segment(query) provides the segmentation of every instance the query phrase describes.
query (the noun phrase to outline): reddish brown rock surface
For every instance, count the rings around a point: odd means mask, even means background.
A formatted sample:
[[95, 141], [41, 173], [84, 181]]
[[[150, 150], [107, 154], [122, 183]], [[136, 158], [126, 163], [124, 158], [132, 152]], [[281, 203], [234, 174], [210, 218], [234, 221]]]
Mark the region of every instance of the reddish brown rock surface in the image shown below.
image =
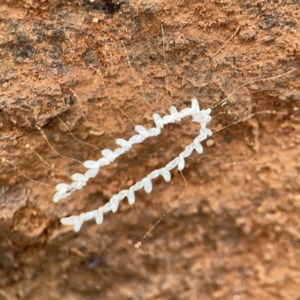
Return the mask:
[[[2, 162], [0, 176], [0, 299], [240, 299], [300, 299], [300, 147], [299, 99], [300, 21], [298, 1], [220, 1], [98, 1], [72, 1], [2, 0], [0, 6], [0, 137]], [[153, 110], [164, 115], [173, 102], [178, 109], [188, 106], [196, 94], [202, 108], [213, 107], [213, 119], [209, 126], [216, 132], [205, 146], [204, 155], [192, 154], [188, 159], [183, 173], [187, 186], [180, 173], [174, 171], [171, 183], [155, 180], [153, 194], [138, 193], [136, 204], [132, 207], [123, 202], [116, 214], [107, 214], [101, 227], [87, 221], [79, 233], [59, 223], [60, 218], [93, 209], [104, 204], [113, 194], [137, 181], [156, 168], [163, 166], [179, 153], [196, 135], [197, 127], [188, 120], [166, 127], [161, 135], [135, 147], [109, 167], [101, 169], [101, 173], [84, 188], [56, 205], [52, 201], [56, 183], [70, 182], [70, 174], [85, 171], [79, 161], [101, 158], [98, 148], [115, 148], [114, 137], [128, 138], [134, 134], [134, 123], [151, 127]], [[142, 241], [144, 235], [171, 207], [171, 211]], [[142, 240], [140, 249], [133, 246]], [[228, 104], [214, 106], [226, 100]]]

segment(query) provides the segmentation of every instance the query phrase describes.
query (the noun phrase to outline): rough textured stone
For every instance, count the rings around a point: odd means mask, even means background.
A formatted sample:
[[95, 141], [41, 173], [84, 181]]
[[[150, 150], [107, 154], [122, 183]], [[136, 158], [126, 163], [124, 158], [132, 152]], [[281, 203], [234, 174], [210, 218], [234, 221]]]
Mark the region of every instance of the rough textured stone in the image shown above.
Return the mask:
[[[0, 299], [289, 299], [299, 299], [299, 222], [300, 144], [299, 4], [295, 1], [122, 1], [108, 0], [82, 1], [2, 0], [0, 6], [0, 143], [1, 158], [0, 187]], [[149, 139], [106, 168], [83, 189], [57, 204], [53, 203], [54, 186], [60, 182], [70, 182], [72, 173], [85, 171], [79, 161], [101, 158], [100, 149], [116, 147], [114, 138], [128, 138], [134, 134], [134, 124], [151, 127], [153, 110], [164, 115], [173, 102], [178, 109], [186, 107], [195, 96], [200, 100], [201, 108], [213, 107], [213, 119], [210, 126], [215, 132], [210, 147], [204, 145], [204, 155], [194, 154], [187, 160], [183, 175], [173, 171], [171, 184], [155, 179], [152, 194], [138, 193], [135, 207], [122, 203], [117, 214], [108, 214], [100, 227], [92, 221], [86, 223], [78, 234], [60, 224], [59, 218], [93, 209], [104, 204], [116, 192], [131, 185], [156, 168], [163, 166], [181, 151], [183, 146], [191, 142], [197, 133], [197, 127], [188, 120], [166, 127], [159, 137]], [[146, 233], [170, 208], [174, 207], [144, 239]], [[138, 243], [142, 244], [138, 250], [134, 246]]]

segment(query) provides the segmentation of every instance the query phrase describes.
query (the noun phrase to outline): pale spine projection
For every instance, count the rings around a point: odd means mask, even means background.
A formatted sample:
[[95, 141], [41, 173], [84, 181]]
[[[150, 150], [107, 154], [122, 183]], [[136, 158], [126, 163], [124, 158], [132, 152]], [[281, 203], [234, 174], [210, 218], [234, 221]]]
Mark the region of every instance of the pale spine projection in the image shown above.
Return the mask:
[[84, 221], [95, 219], [97, 224], [102, 224], [104, 214], [110, 211], [114, 213], [118, 210], [119, 202], [127, 198], [130, 205], [135, 204], [135, 192], [143, 188], [147, 194], [152, 192], [152, 180], [160, 176], [168, 183], [171, 179], [171, 170], [177, 167], [180, 172], [185, 168], [185, 158], [189, 157], [195, 149], [199, 155], [203, 153], [203, 148], [201, 144], [207, 137], [212, 135], [212, 131], [206, 127], [207, 123], [211, 120], [211, 109], [200, 110], [199, 104], [197, 99], [192, 99], [192, 107], [184, 108], [179, 113], [173, 105], [170, 109], [170, 114], [163, 117], [156, 113], [153, 114], [153, 119], [156, 126], [148, 130], [139, 124], [135, 128], [138, 134], [134, 135], [127, 141], [124, 139], [117, 139], [116, 142], [121, 147], [114, 150], [105, 149], [100, 152], [104, 156], [97, 161], [89, 160], [85, 161], [84, 165], [88, 170], [83, 174], [76, 173], [72, 175], [73, 182], [70, 184], [61, 183], [56, 186], [57, 193], [53, 196], [53, 201], [56, 202], [68, 196], [76, 190], [80, 190], [87, 182], [91, 178], [96, 176], [99, 172], [101, 167], [108, 165], [131, 148], [135, 144], [141, 143], [149, 137], [158, 136], [165, 125], [179, 121], [183, 118], [189, 116], [193, 117], [192, 121], [200, 124], [200, 130], [199, 134], [192, 143], [187, 146], [179, 155], [164, 167], [153, 171], [141, 180], [129, 188], [121, 191], [110, 198], [109, 202], [95, 210], [83, 213], [77, 216], [72, 216], [61, 219], [61, 223], [65, 225], [73, 225], [75, 231], [79, 231]]

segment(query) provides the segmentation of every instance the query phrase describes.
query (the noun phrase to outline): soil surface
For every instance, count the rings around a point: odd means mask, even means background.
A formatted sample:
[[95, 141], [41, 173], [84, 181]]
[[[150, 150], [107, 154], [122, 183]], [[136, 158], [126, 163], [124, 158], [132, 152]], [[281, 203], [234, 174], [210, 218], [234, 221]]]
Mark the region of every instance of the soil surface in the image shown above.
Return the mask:
[[[0, 142], [1, 146], [0, 201], [0, 300], [117, 299], [279, 299], [300, 300], [300, 65], [300, 6], [298, 1], [224, 0], [220, 1], [98, 0], [92, 2], [80, 0], [22, 0], [16, 1], [2, 0], [0, 6]], [[179, 109], [189, 106], [193, 97], [197, 97], [202, 108], [212, 107], [212, 120], [208, 125], [215, 133], [204, 144], [204, 155], [193, 153], [187, 160], [183, 173], [172, 171], [172, 180], [168, 183], [159, 178], [153, 181], [153, 193], [138, 192], [133, 207], [123, 200], [117, 213], [106, 213], [103, 225], [96, 225], [94, 221], [85, 222], [78, 233], [60, 223], [60, 218], [95, 209], [106, 203], [112, 195], [130, 186], [154, 170], [163, 166], [179, 154], [195, 137], [199, 129], [189, 118], [165, 127], [160, 135], [137, 145], [102, 171], [82, 189], [56, 204], [52, 201], [56, 184], [63, 182], [70, 183], [72, 174], [85, 172], [82, 161], [101, 158], [100, 149], [116, 149], [115, 138], [128, 138], [135, 134], [134, 124], [153, 127], [153, 111], [165, 115], [172, 104]]]

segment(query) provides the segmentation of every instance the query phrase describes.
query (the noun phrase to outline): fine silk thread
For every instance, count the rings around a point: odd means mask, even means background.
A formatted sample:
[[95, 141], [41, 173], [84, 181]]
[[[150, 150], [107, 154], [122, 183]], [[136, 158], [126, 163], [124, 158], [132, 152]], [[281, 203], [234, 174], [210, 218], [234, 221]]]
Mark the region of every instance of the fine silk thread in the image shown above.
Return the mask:
[[153, 114], [153, 119], [156, 126], [148, 130], [144, 127], [140, 125], [134, 126], [137, 134], [133, 136], [127, 141], [124, 139], [116, 139], [116, 143], [121, 147], [114, 150], [105, 149], [100, 152], [104, 156], [96, 161], [90, 160], [84, 161], [84, 166], [88, 169], [84, 174], [76, 173], [72, 175], [72, 184], [61, 183], [56, 186], [57, 191], [53, 198], [55, 203], [62, 199], [67, 197], [76, 190], [80, 190], [87, 182], [91, 178], [96, 176], [99, 172], [101, 167], [108, 165], [121, 155], [130, 150], [133, 145], [141, 143], [149, 137], [158, 136], [165, 125], [179, 121], [183, 118], [189, 116], [193, 117], [192, 121], [200, 124], [200, 130], [199, 134], [192, 143], [187, 146], [179, 155], [164, 167], [153, 171], [140, 181], [136, 183], [128, 189], [121, 191], [110, 198], [109, 202], [95, 210], [79, 214], [81, 215], [67, 217], [61, 219], [61, 223], [65, 225], [70, 225], [74, 226], [74, 231], [78, 232], [84, 222], [95, 218], [96, 224], [102, 224], [103, 220], [103, 214], [111, 211], [114, 213], [118, 210], [119, 202], [127, 197], [129, 205], [135, 204], [135, 192], [143, 188], [147, 194], [152, 192], [152, 180], [160, 176], [168, 183], [171, 179], [171, 170], [177, 167], [180, 172], [185, 168], [185, 158], [189, 157], [195, 149], [199, 155], [203, 153], [203, 148], [201, 144], [207, 137], [212, 135], [212, 131], [206, 127], [207, 123], [211, 120], [211, 109], [200, 110], [198, 100], [193, 98], [191, 107], [184, 108], [179, 113], [173, 105], [170, 109], [170, 114], [163, 117], [156, 113]]

